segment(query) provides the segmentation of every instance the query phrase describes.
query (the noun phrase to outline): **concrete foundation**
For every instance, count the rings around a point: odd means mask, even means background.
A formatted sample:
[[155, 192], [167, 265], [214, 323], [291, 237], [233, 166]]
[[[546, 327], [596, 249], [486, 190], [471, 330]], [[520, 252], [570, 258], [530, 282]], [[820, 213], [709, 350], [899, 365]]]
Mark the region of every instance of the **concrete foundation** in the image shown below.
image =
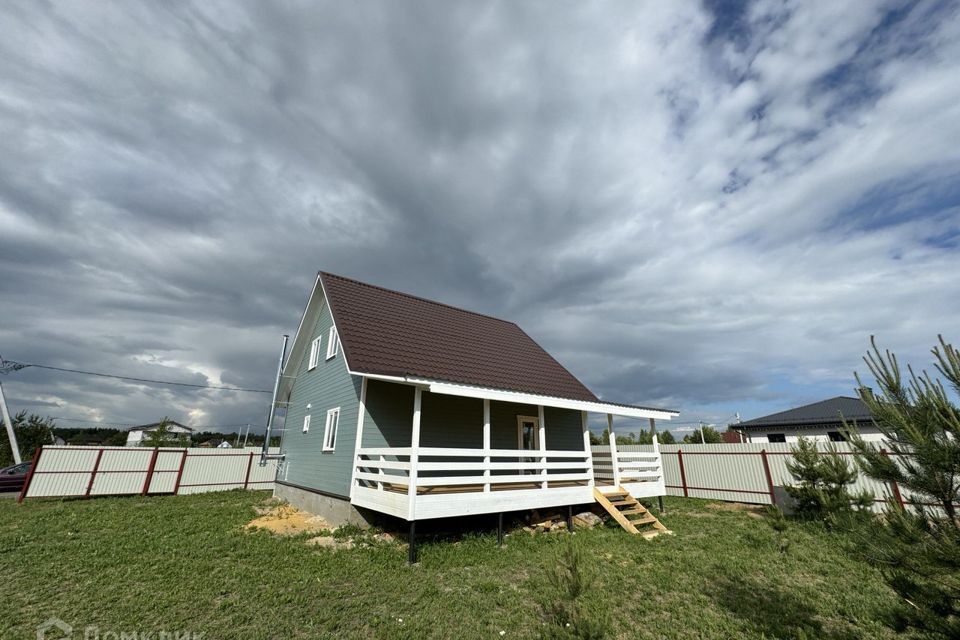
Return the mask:
[[367, 527], [377, 523], [380, 515], [369, 510], [355, 507], [348, 500], [315, 492], [307, 489], [286, 484], [276, 483], [274, 490], [274, 497], [284, 500], [295, 507], [323, 518], [332, 525], [337, 526], [348, 524]]

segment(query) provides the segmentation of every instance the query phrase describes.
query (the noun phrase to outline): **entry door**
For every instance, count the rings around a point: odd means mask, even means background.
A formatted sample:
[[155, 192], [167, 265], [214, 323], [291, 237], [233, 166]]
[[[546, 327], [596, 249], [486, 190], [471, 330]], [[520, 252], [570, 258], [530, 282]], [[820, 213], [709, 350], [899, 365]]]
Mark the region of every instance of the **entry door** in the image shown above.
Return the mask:
[[[517, 416], [517, 426], [518, 448], [521, 450], [534, 451], [539, 449], [539, 420], [537, 417], [525, 416]], [[531, 462], [537, 460], [537, 458], [520, 458], [524, 462]], [[520, 473], [527, 474], [537, 473], [535, 471], [525, 470]]]

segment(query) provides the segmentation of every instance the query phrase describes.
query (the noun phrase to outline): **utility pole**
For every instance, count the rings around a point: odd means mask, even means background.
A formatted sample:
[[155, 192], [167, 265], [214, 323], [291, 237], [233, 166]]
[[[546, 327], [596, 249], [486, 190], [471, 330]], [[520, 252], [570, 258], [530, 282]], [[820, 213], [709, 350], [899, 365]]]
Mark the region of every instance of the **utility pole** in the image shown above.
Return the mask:
[[2, 384], [0, 384], [0, 410], [5, 425], [15, 464], [20, 464], [22, 461], [14, 429], [10, 417], [3, 391]]
[[250, 427], [251, 425], [248, 423], [246, 426], [246, 431], [244, 436], [243, 447], [244, 448], [246, 448], [247, 444]]
[[699, 423], [699, 427], [701, 438], [702, 444], [706, 444], [705, 439], [704, 428], [704, 424], [702, 420], [700, 420]]

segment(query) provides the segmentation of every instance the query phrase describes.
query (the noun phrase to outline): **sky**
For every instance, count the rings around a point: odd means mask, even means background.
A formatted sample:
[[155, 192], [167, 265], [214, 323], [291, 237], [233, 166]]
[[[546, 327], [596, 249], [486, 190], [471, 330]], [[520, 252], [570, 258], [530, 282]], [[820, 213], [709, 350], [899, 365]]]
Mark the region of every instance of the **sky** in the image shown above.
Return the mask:
[[[721, 426], [837, 395], [851, 395], [871, 336], [919, 368], [929, 368], [938, 333], [960, 342], [960, 14], [957, 3], [937, 2], [396, 2], [46, 2], [21, 0], [0, 9], [0, 356], [24, 362], [199, 384], [271, 389], [282, 334], [294, 332], [320, 269], [515, 321], [603, 399], [679, 409], [675, 433], [700, 420]], [[157, 386], [30, 368], [0, 378], [11, 408], [58, 417], [62, 426], [144, 423], [166, 416], [193, 426], [264, 425], [269, 395]]]

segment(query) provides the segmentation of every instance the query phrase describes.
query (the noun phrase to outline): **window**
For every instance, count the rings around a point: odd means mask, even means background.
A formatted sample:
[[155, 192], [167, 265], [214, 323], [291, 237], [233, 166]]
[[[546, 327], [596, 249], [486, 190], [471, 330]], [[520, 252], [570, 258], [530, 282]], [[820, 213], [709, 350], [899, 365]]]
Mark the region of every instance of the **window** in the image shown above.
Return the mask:
[[312, 370], [318, 365], [321, 342], [321, 337], [317, 337], [312, 341], [310, 351], [308, 370]]
[[767, 436], [769, 443], [785, 443], [786, 439], [785, 434], [772, 433]]
[[329, 333], [326, 356], [326, 359], [331, 359], [337, 354], [339, 346], [339, 340], [335, 326], [331, 326]]
[[303, 422], [303, 428], [302, 426], [303, 433], [307, 433], [309, 431], [311, 420], [311, 415], [307, 414], [309, 415], [305, 415]]
[[829, 440], [833, 442], [845, 442], [846, 438], [842, 432], [836, 431], [829, 431], [827, 434]]
[[339, 418], [340, 407], [327, 411], [326, 425], [325, 428], [323, 446], [323, 451], [334, 451]]

